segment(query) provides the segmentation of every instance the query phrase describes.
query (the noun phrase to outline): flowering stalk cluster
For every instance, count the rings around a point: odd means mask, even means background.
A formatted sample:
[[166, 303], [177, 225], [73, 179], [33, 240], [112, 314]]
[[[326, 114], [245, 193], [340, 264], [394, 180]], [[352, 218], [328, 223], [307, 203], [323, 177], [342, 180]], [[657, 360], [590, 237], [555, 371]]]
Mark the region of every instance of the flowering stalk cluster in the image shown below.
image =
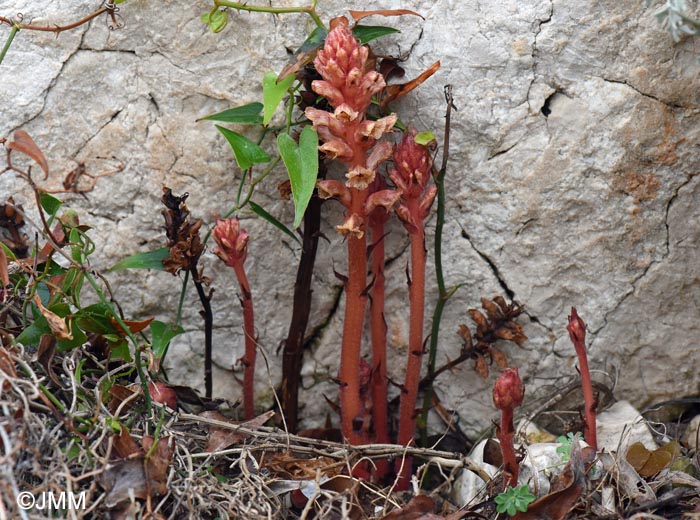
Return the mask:
[[493, 390], [493, 400], [495, 405], [501, 412], [501, 422], [496, 431], [501, 447], [504, 469], [504, 489], [511, 487], [516, 487], [518, 482], [519, 468], [515, 453], [513, 440], [515, 432], [513, 423], [514, 409], [522, 404], [524, 393], [524, 388], [518, 372], [517, 368], [509, 368], [503, 372], [495, 382]]
[[254, 378], [256, 355], [256, 344], [253, 303], [250, 287], [244, 268], [247, 252], [247, 245], [250, 237], [241, 227], [237, 218], [231, 219], [217, 219], [213, 232], [213, 237], [217, 244], [213, 251], [227, 266], [233, 268], [238, 281], [241, 292], [241, 304], [243, 309], [245, 344], [245, 350], [244, 355], [239, 361], [244, 367], [243, 391], [244, 413], [246, 419], [251, 419], [255, 416], [254, 401]]
[[392, 146], [386, 142], [376, 142], [392, 129], [396, 121], [394, 114], [373, 121], [366, 116], [373, 96], [385, 87], [383, 76], [368, 67], [368, 49], [357, 42], [344, 19], [339, 19], [314, 61], [316, 69], [323, 79], [312, 82], [312, 89], [327, 100], [334, 111], [330, 112], [311, 107], [305, 111], [323, 143], [319, 149], [329, 157], [340, 161], [347, 166], [346, 181], [324, 180], [318, 182], [319, 195], [324, 198], [336, 198], [346, 207], [345, 221], [335, 229], [347, 237], [348, 259], [348, 273], [345, 286], [346, 303], [339, 378], [340, 382], [341, 428], [346, 439], [355, 445], [370, 439], [366, 419], [368, 411], [361, 397], [360, 364], [361, 342], [367, 296], [367, 243], [366, 234], [368, 218], [374, 209], [380, 206], [390, 209], [399, 197], [394, 190], [371, 191], [378, 165], [391, 156]]

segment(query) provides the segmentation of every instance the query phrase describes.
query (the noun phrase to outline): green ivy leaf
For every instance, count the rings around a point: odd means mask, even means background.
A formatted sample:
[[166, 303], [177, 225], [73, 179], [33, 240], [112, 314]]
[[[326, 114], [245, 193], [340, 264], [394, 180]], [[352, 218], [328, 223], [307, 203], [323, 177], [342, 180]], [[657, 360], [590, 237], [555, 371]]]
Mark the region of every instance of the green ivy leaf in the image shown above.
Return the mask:
[[372, 26], [356, 25], [352, 31], [354, 35], [363, 45], [371, 41], [387, 35], [399, 33], [402, 31], [391, 27], [379, 26]]
[[242, 135], [221, 126], [215, 125], [218, 130], [222, 133], [228, 142], [232, 149], [238, 166], [243, 170], [247, 170], [254, 164], [267, 162], [271, 161], [269, 155], [260, 147]]
[[279, 104], [291, 86], [295, 79], [294, 75], [287, 76], [278, 83], [276, 74], [270, 71], [265, 74], [263, 78], [263, 93], [264, 111], [263, 124], [267, 125], [272, 118]]
[[50, 194], [42, 192], [40, 195], [40, 202], [42, 207], [49, 215], [54, 216], [60, 207], [62, 206], [63, 202], [59, 199]]
[[288, 134], [279, 134], [278, 139], [278, 148], [287, 169], [291, 185], [295, 208], [294, 229], [299, 226], [314, 190], [318, 173], [318, 136], [315, 130], [310, 126], [305, 126], [301, 133], [298, 146]]
[[184, 333], [184, 329], [179, 325], [171, 324], [158, 321], [154, 321], [150, 323], [150, 327], [152, 338], [152, 350], [157, 359], [161, 359], [164, 357], [171, 340], [178, 335]]
[[254, 213], [268, 222], [292, 238], [300, 245], [302, 245], [298, 237], [287, 227], [263, 208], [254, 202], [249, 200], [249, 205], [251, 209]]
[[316, 27], [299, 48], [297, 49], [296, 54], [306, 54], [316, 49], [322, 45], [327, 35], [328, 31], [323, 27]]
[[417, 134], [414, 139], [417, 144], [425, 146], [434, 141], [436, 141], [434, 134], [430, 131], [426, 131]]
[[209, 28], [212, 33], [218, 33], [222, 31], [226, 26], [228, 22], [228, 18], [226, 10], [217, 10], [213, 11], [207, 12], [201, 15], [201, 21], [209, 25]]
[[196, 121], [207, 120], [218, 121], [228, 123], [251, 124], [258, 124], [262, 123], [263, 119], [260, 113], [263, 109], [263, 104], [256, 102], [248, 104], [223, 111], [199, 119]]
[[164, 271], [163, 260], [167, 259], [170, 255], [169, 248], [165, 247], [151, 251], [138, 253], [129, 256], [121, 260], [112, 266], [109, 270], [136, 269], [148, 269]]

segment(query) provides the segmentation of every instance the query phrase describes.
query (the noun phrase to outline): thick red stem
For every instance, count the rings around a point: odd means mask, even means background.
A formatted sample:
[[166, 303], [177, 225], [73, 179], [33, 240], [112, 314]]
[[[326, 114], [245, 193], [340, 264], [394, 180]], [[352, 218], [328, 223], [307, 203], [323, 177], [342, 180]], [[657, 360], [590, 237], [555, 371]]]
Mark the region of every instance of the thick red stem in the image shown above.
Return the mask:
[[582, 390], [584, 399], [585, 417], [584, 439], [590, 446], [597, 450], [596, 415], [596, 403], [593, 391], [587, 357], [585, 344], [575, 344], [575, 349], [578, 357], [581, 376]]
[[[351, 234], [347, 237], [348, 253], [348, 278], [345, 286], [346, 298], [345, 314], [341, 352], [340, 375], [341, 430], [344, 436], [350, 444], [361, 444], [367, 440], [363, 425], [356, 431], [354, 425], [356, 420], [363, 424], [365, 412], [360, 396], [360, 362], [362, 334], [367, 297], [365, 292], [367, 281], [366, 236], [363, 232], [361, 237]], [[350, 211], [363, 219], [365, 218], [364, 205], [367, 195], [366, 190], [352, 189], [352, 201]]]
[[584, 440], [592, 447], [597, 450], [596, 413], [596, 408], [597, 404], [594, 395], [587, 357], [587, 352], [585, 342], [585, 324], [581, 318], [577, 314], [576, 309], [572, 307], [571, 314], [567, 328], [578, 358], [585, 412]]
[[[413, 442], [416, 421], [415, 410], [419, 385], [423, 353], [423, 338], [425, 283], [426, 254], [424, 229], [422, 220], [416, 220], [417, 230], [411, 234], [411, 277], [409, 289], [409, 339], [408, 358], [405, 379], [401, 394], [399, 422], [398, 444], [407, 446]], [[411, 471], [411, 459], [404, 460], [399, 482], [399, 488], [404, 490], [408, 487]], [[414, 199], [407, 201], [407, 206], [413, 215], [417, 215], [419, 201]]]
[[234, 266], [234, 270], [240, 286], [244, 322], [243, 326], [245, 338], [245, 351], [242, 361], [244, 368], [243, 391], [244, 414], [246, 420], [254, 418], [255, 414], [254, 387], [255, 364], [256, 358], [256, 345], [253, 302], [249, 284], [242, 262], [237, 262]]
[[516, 487], [518, 482], [519, 468], [516, 458], [513, 440], [514, 440], [513, 409], [506, 408], [501, 411], [501, 426], [497, 429], [496, 433], [500, 443], [502, 454], [504, 470], [504, 489], [511, 487]]
[[[372, 213], [370, 220], [371, 238], [374, 243], [372, 251], [372, 265], [373, 283], [371, 292], [370, 311], [370, 321], [372, 352], [372, 377], [371, 382], [372, 388], [373, 420], [375, 435], [375, 442], [381, 444], [389, 443], [387, 402], [386, 337], [387, 329], [384, 313], [385, 291], [385, 277], [384, 272], [385, 260], [384, 232], [387, 215], [385, 209], [379, 208]], [[381, 481], [387, 474], [389, 467], [387, 459], [378, 459], [376, 463], [376, 469], [375, 476], [377, 481]]]

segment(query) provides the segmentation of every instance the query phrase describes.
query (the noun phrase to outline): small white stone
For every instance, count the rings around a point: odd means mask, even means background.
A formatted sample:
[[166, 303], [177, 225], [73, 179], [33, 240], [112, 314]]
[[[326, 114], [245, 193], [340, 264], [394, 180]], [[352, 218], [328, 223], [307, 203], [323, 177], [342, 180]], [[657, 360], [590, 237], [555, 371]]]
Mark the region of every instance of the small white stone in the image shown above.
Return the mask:
[[619, 401], [597, 416], [597, 432], [598, 450], [604, 449], [610, 452], [626, 453], [628, 446], [640, 441], [648, 450], [654, 450], [658, 448], [644, 418], [639, 413], [628, 401]]

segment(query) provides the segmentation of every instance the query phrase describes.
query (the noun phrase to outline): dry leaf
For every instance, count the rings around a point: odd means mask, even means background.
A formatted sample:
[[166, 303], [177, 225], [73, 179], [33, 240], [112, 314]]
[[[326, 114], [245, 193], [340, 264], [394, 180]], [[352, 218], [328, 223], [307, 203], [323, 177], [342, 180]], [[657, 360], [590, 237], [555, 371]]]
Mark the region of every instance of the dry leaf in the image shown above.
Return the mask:
[[653, 451], [648, 450], [641, 442], [637, 442], [631, 445], [628, 450], [625, 458], [641, 477], [648, 478], [653, 476], [670, 466], [675, 458], [680, 455], [681, 447], [676, 441], [672, 441], [667, 444]]
[[40, 311], [47, 321], [50, 328], [54, 335], [59, 339], [73, 339], [70, 327], [66, 325], [66, 323], [64, 319], [44, 307], [38, 294], [35, 293], [34, 298], [34, 303], [36, 304]]
[[45, 370], [54, 384], [61, 389], [62, 385], [62, 382], [55, 373], [53, 366], [53, 362], [55, 354], [56, 338], [55, 336], [48, 334], [44, 334], [41, 336], [37, 354], [37, 360]]
[[380, 100], [380, 106], [384, 111], [389, 103], [407, 94], [420, 85], [436, 72], [440, 67], [440, 61], [437, 61], [417, 77], [405, 83], [389, 85], [385, 88]]
[[113, 436], [113, 445], [114, 455], [120, 459], [133, 458], [134, 456], [143, 455], [143, 451], [136, 441], [134, 440], [129, 431], [125, 426], [122, 426], [119, 434]]
[[[211, 425], [209, 428], [209, 436], [204, 451], [208, 453], [225, 449], [234, 444], [243, 442], [249, 435], [228, 428]], [[251, 427], [261, 426], [274, 416], [274, 411], [269, 411], [248, 421], [244, 422], [233, 421], [227, 418], [219, 412], [215, 411], [206, 411], [199, 414], [202, 417], [208, 418], [238, 426]]]
[[104, 488], [107, 493], [105, 500], [105, 504], [110, 508], [116, 506], [120, 503], [130, 501], [131, 493], [135, 498], [142, 499], [146, 499], [148, 495], [146, 484], [143, 460], [142, 456], [137, 458], [125, 459], [109, 464], [99, 478], [99, 484]]
[[109, 393], [112, 397], [108, 405], [110, 412], [114, 415], [121, 404], [124, 401], [131, 397], [138, 392], [138, 385], [130, 388], [117, 384], [113, 384], [109, 389]]
[[26, 131], [22, 130], [17, 130], [14, 135], [14, 140], [7, 145], [8, 150], [20, 152], [28, 156], [36, 162], [37, 162], [45, 174], [44, 179], [48, 178], [49, 172], [49, 168], [47, 160], [39, 148]]
[[152, 447], [154, 441], [152, 437], [148, 436], [144, 436], [142, 440], [142, 445], [147, 454], [144, 463], [144, 468], [146, 480], [146, 485], [149, 496], [156, 496], [165, 494], [167, 491], [167, 472], [174, 449], [174, 447], [171, 441], [171, 437], [163, 437], [159, 438], [154, 449]]
[[[141, 321], [122, 320], [126, 326], [127, 326], [131, 333], [135, 334], [145, 329], [154, 319], [154, 317]], [[110, 322], [120, 336], [125, 337], [126, 333], [119, 324], [113, 317], [110, 317]]]
[[[426, 519], [431, 517], [438, 518], [442, 518], [432, 514], [435, 508], [435, 503], [433, 499], [425, 495], [419, 495], [413, 497], [406, 506], [391, 512], [383, 517], [382, 520], [415, 520]], [[429, 513], [429, 517], [425, 515]]]
[[[4, 373], [8, 377], [12, 378], [16, 378], [17, 376], [15, 364], [6, 348], [0, 345], [0, 372]], [[0, 388], [0, 389], [4, 390], [10, 385], [9, 381], [5, 380]]]

